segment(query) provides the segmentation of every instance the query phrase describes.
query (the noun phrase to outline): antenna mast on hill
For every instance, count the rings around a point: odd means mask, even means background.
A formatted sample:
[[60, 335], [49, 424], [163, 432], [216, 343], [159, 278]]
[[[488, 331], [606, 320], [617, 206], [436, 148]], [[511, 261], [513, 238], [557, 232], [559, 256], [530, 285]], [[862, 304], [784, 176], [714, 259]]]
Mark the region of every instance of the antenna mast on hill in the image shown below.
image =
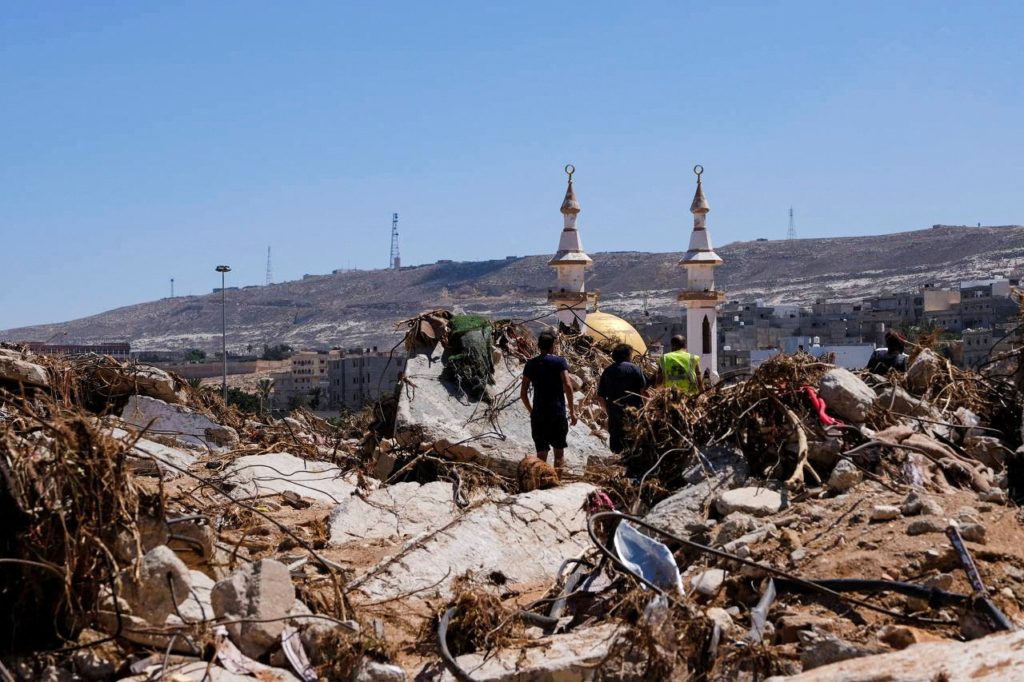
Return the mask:
[[391, 236], [391, 242], [389, 268], [397, 270], [401, 268], [401, 261], [399, 248], [398, 213], [393, 213]]
[[271, 248], [268, 244], [267, 251], [266, 273], [265, 278], [265, 285], [270, 285], [272, 282], [271, 251]]
[[794, 216], [794, 212], [792, 207], [790, 207], [789, 212], [789, 222], [787, 234], [787, 239], [792, 240], [797, 238]]
[[174, 298], [174, 277], [170, 278], [170, 298]]

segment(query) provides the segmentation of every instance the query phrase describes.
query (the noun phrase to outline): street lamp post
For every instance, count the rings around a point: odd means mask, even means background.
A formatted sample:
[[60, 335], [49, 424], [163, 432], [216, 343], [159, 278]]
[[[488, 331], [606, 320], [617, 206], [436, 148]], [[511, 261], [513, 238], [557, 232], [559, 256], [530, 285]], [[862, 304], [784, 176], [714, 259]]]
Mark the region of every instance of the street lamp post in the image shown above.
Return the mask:
[[218, 265], [215, 270], [221, 273], [222, 277], [222, 285], [221, 289], [222, 297], [222, 359], [223, 363], [222, 384], [222, 393], [225, 404], [227, 403], [227, 386], [226, 382], [227, 372], [226, 335], [226, 273], [232, 269], [226, 265]]

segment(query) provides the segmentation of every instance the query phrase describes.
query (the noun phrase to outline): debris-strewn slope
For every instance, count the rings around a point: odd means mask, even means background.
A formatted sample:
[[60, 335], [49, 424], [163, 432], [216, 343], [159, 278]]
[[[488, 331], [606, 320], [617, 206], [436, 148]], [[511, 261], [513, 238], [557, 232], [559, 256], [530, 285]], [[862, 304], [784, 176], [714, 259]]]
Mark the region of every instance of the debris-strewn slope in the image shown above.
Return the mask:
[[[622, 462], [596, 447], [606, 436], [593, 392], [609, 356], [589, 338], [566, 334], [561, 342], [580, 415], [575, 454], [560, 473], [533, 457], [516, 378], [536, 348], [531, 333], [520, 324], [463, 319], [437, 310], [408, 321], [407, 348], [426, 357], [395, 398], [338, 427], [301, 411], [283, 419], [242, 414], [160, 370], [99, 357], [61, 359], [0, 347], [0, 645], [0, 678], [7, 680], [461, 680], [762, 680], [771, 675], [805, 674], [805, 679], [870, 679], [880, 669], [891, 680], [1008, 678], [1024, 664], [1018, 636], [1024, 593], [1024, 546], [1017, 503], [1024, 498], [1020, 353], [1005, 358], [1010, 377], [958, 371], [928, 349], [919, 350], [906, 375], [855, 374], [806, 355], [774, 358], [741, 383], [712, 386], [695, 396], [654, 388], [628, 417], [629, 446]], [[473, 398], [461, 386], [470, 369], [480, 369], [487, 390]], [[445, 424], [433, 418], [438, 408], [420, 403], [445, 403]], [[880, 655], [876, 665], [849, 660]], [[489, 338], [480, 355], [466, 351]]]
[[[237, 351], [266, 343], [287, 342], [293, 345], [384, 345], [397, 339], [386, 331], [396, 322], [438, 304], [511, 317], [530, 318], [545, 310], [544, 295], [554, 279], [544, 255], [478, 262], [439, 263], [390, 271], [363, 271], [311, 277], [298, 281], [227, 292], [228, 343]], [[928, 281], [950, 283], [1006, 271], [1024, 257], [1024, 227], [942, 228], [867, 237], [729, 243], [718, 250], [726, 262], [717, 274], [722, 287], [735, 299], [762, 297], [782, 301], [808, 303], [819, 297], [848, 298], [878, 294], [880, 287], [894, 291], [908, 289]], [[220, 295], [171, 298], [127, 307], [69, 322], [0, 332], [0, 338], [11, 340], [43, 340], [68, 332], [65, 339], [83, 342], [129, 340], [138, 350], [217, 346], [221, 322]], [[601, 290], [606, 309], [612, 312], [639, 312], [647, 291], [649, 307], [658, 312], [678, 312], [673, 291], [684, 281], [677, 265], [681, 253], [612, 252], [595, 254], [588, 287]], [[728, 237], [727, 225], [714, 230], [720, 240]]]

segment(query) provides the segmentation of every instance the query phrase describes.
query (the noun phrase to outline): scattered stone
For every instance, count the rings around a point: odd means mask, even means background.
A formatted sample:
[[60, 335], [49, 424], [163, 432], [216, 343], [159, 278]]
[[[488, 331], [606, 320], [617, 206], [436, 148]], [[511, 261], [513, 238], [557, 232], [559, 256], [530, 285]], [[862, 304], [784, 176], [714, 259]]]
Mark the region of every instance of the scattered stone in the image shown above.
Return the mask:
[[779, 643], [791, 643], [799, 641], [798, 634], [803, 631], [820, 630], [827, 630], [834, 626], [834, 622], [830, 619], [803, 613], [783, 615], [778, 622], [777, 632]]
[[716, 500], [716, 508], [720, 514], [727, 515], [736, 512], [741, 512], [755, 516], [767, 516], [782, 510], [782, 497], [778, 492], [764, 487], [745, 487], [730, 490], [720, 494]]
[[828, 409], [840, 417], [853, 423], [863, 423], [867, 418], [869, 412], [876, 398], [874, 393], [865, 382], [847, 369], [837, 368], [829, 371], [822, 377], [819, 388], [819, 393], [828, 405]]
[[984, 502], [1005, 505], [1008, 501], [1008, 497], [1005, 490], [998, 488], [993, 488], [987, 491], [979, 493], [979, 499]]
[[759, 527], [757, 521], [750, 515], [739, 512], [733, 512], [724, 518], [719, 525], [715, 538], [715, 544], [721, 546], [726, 544], [743, 536]]
[[835, 492], [846, 492], [855, 486], [863, 480], [863, 474], [853, 463], [848, 460], [843, 459], [838, 462], [832, 471], [828, 481], [828, 485], [829, 489]]
[[704, 509], [706, 501], [717, 489], [739, 483], [749, 475], [749, 466], [741, 451], [733, 448], [720, 447], [702, 451], [703, 462], [696, 464], [684, 474], [684, 478], [689, 484], [654, 506], [645, 518], [646, 522], [681, 536], [688, 536], [700, 525], [705, 524]]
[[717, 607], [711, 607], [705, 611], [707, 617], [713, 622], [718, 624], [723, 633], [728, 633], [733, 626], [733, 621], [731, 615], [724, 609]]
[[721, 569], [708, 569], [697, 575], [693, 578], [691, 583], [692, 587], [697, 593], [707, 597], [713, 597], [720, 589], [725, 580], [726, 572]]
[[907, 370], [906, 376], [907, 384], [913, 392], [920, 395], [926, 392], [935, 376], [941, 372], [943, 367], [943, 361], [931, 350], [925, 347], [916, 357]]
[[962, 538], [966, 541], [981, 544], [985, 544], [987, 531], [986, 527], [979, 523], [965, 523], [959, 526], [959, 532]]
[[924, 516], [911, 522], [907, 527], [906, 531], [907, 535], [914, 536], [931, 533], [940, 533], [945, 531], [945, 525], [940, 518], [929, 516]]
[[925, 579], [922, 584], [927, 587], [940, 590], [947, 591], [953, 587], [954, 579], [953, 575], [949, 573], [938, 573]]
[[800, 657], [804, 671], [810, 670], [841, 661], [868, 656], [879, 653], [878, 649], [870, 648], [834, 637], [829, 637], [820, 641], [812, 642], [805, 646], [801, 652]]
[[214, 613], [218, 619], [237, 620], [242, 618], [246, 621], [226, 624], [232, 640], [242, 652], [253, 658], [259, 658], [278, 641], [281, 633], [286, 624], [285, 619], [295, 604], [295, 591], [288, 569], [284, 564], [272, 559], [264, 559], [245, 565], [214, 586], [211, 593], [211, 600]]
[[303, 499], [301, 495], [291, 490], [286, 490], [281, 493], [283, 503], [295, 509], [305, 509], [310, 507], [313, 504], [307, 500]]
[[900, 508], [894, 505], [874, 505], [871, 512], [870, 519], [875, 522], [887, 521], [899, 518], [901, 514]]
[[807, 557], [807, 552], [805, 548], [801, 547], [794, 550], [790, 553], [789, 557], [791, 561], [796, 562], [801, 561]]
[[901, 511], [904, 516], [912, 516], [920, 514], [922, 510], [924, 498], [917, 491], [911, 491], [904, 500], [901, 507]]
[[178, 603], [185, 600], [189, 593], [190, 581], [190, 570], [167, 545], [161, 545], [151, 550], [144, 555], [138, 569], [138, 578], [134, 578], [130, 570], [125, 573], [123, 595], [130, 607], [132, 615], [139, 617], [154, 626], [162, 626], [169, 615], [173, 614]]
[[940, 516], [944, 514], [944, 510], [938, 502], [931, 498], [926, 498], [922, 500], [921, 514], [925, 515]]
[[878, 635], [878, 639], [895, 649], [900, 650], [904, 649], [914, 644], [933, 641], [942, 641], [945, 639], [920, 629], [904, 625], [886, 625], [879, 630]]
[[406, 678], [405, 671], [400, 667], [395, 665], [382, 663], [370, 660], [364, 662], [355, 677], [354, 682], [405, 682]]

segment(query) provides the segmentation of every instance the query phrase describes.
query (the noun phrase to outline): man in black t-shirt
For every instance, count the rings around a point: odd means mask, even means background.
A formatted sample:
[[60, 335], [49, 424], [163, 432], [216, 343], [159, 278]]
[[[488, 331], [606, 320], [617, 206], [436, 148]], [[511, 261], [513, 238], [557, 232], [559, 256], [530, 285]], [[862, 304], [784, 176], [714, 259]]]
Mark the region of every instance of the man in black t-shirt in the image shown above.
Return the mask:
[[614, 453], [620, 453], [624, 448], [624, 422], [625, 410], [628, 406], [638, 408], [643, 405], [642, 392], [647, 384], [642, 371], [638, 366], [629, 361], [632, 354], [632, 348], [624, 343], [613, 348], [612, 357], [614, 363], [604, 370], [599, 381], [597, 393], [601, 405], [608, 417], [609, 449]]
[[[554, 467], [560, 470], [564, 465], [564, 452], [569, 425], [577, 423], [568, 366], [565, 359], [554, 354], [556, 338], [552, 332], [544, 331], [538, 338], [539, 355], [529, 360], [525, 365], [520, 396], [531, 418], [531, 434], [534, 441], [537, 457], [546, 462], [549, 448], [554, 449]], [[533, 386], [533, 400], [531, 405], [530, 392]], [[568, 404], [568, 420], [566, 408]]]

